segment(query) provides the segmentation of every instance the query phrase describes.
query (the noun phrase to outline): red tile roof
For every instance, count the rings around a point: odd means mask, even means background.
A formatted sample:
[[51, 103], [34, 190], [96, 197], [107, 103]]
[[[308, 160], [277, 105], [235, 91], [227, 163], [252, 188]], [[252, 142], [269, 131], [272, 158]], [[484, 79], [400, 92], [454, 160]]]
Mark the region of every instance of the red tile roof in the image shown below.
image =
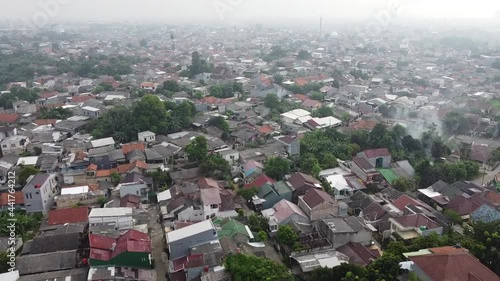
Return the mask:
[[71, 102], [77, 103], [81, 103], [89, 100], [94, 98], [94, 96], [92, 95], [78, 95], [80, 96], [75, 96], [71, 98]]
[[0, 123], [15, 123], [20, 119], [20, 115], [18, 114], [12, 113], [14, 114], [4, 113], [0, 113]]
[[476, 258], [466, 251], [458, 252], [438, 254], [433, 254], [417, 256], [413, 256], [409, 258], [426, 276], [432, 280], [469, 281], [496, 281], [500, 280], [500, 277], [485, 266]]
[[39, 97], [42, 98], [46, 99], [57, 96], [60, 93], [56, 91], [52, 91], [54, 92], [44, 92], [39, 94]]
[[336, 205], [336, 203], [335, 199], [326, 192], [322, 190], [314, 189], [309, 189], [305, 194], [303, 198], [303, 199], [308, 205], [311, 209], [323, 203], [327, 203], [332, 205]]
[[133, 143], [123, 144], [122, 147], [122, 151], [125, 155], [130, 152], [134, 150], [138, 150], [143, 151], [145, 150], [145, 146], [144, 143], [140, 142], [136, 142], [138, 143]]
[[87, 168], [88, 171], [97, 171], [98, 167], [96, 164], [90, 164]]
[[352, 160], [358, 167], [366, 171], [374, 168], [366, 159], [359, 157], [353, 157]]
[[[23, 205], [24, 203], [24, 196], [23, 192], [19, 191], [18, 191], [13, 194], [7, 193], [8, 192], [1, 193], [0, 202], [0, 206], [8, 206], [8, 203], [13, 201], [16, 205]], [[10, 199], [9, 197], [10, 194]]]
[[299, 94], [295, 94], [294, 97], [302, 101], [304, 101], [308, 99], [309, 97], [307, 95]]
[[258, 132], [262, 134], [268, 134], [272, 132], [273, 130], [273, 128], [268, 124], [264, 124], [264, 125], [258, 128]]
[[361, 153], [364, 153], [367, 157], [367, 158], [386, 157], [391, 155], [387, 148], [381, 148], [377, 149], [374, 149], [366, 150]]
[[245, 185], [244, 188], [250, 188], [254, 187], [258, 188], [262, 187], [265, 183], [272, 183], [276, 182], [275, 180], [271, 178], [264, 174], [263, 174], [259, 176], [251, 183]]
[[361, 244], [357, 243], [349, 242], [349, 243], [338, 248], [338, 251], [345, 254], [349, 257], [349, 262], [355, 264], [359, 266], [365, 266], [370, 264], [374, 260], [379, 257], [380, 257], [380, 253], [376, 251], [371, 251]]
[[79, 207], [77, 208], [70, 208], [54, 210], [49, 211], [48, 216], [48, 221], [49, 225], [56, 225], [68, 223], [72, 223], [87, 222], [88, 220], [88, 207]]
[[219, 188], [219, 184], [214, 180], [210, 178], [207, 178], [203, 177], [203, 178], [198, 179], [197, 184], [200, 189], [217, 188]]
[[424, 205], [422, 204], [424, 203], [419, 200], [412, 198], [405, 194], [401, 196], [396, 200], [392, 203], [392, 204], [398, 208], [399, 210], [404, 211], [406, 206], [410, 205], [419, 206]]
[[401, 225], [405, 227], [415, 227], [426, 226], [428, 230], [429, 229], [435, 229], [440, 227], [439, 225], [424, 215], [420, 214], [412, 214], [404, 216], [395, 218], [393, 219], [396, 221]]
[[136, 230], [131, 229], [116, 239], [104, 236], [92, 234], [89, 234], [89, 240], [91, 249], [90, 256], [91, 259], [105, 260], [109, 260], [119, 255], [124, 252], [134, 252], [151, 253], [151, 240], [147, 233], [140, 232]]

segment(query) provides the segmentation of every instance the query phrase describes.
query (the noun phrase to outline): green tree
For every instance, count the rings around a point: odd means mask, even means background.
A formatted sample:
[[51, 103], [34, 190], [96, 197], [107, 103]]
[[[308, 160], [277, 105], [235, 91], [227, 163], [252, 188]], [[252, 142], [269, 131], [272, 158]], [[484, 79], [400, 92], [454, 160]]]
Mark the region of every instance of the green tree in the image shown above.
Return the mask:
[[211, 117], [207, 122], [209, 126], [213, 126], [218, 128], [224, 132], [229, 132], [229, 125], [225, 119], [224, 117], [218, 116], [216, 117]]
[[200, 172], [205, 174], [209, 176], [221, 179], [224, 179], [230, 176], [231, 168], [230, 164], [224, 159], [219, 155], [212, 154], [204, 158], [199, 166]]
[[68, 118], [72, 116], [74, 114], [73, 113], [70, 109], [66, 108], [59, 107], [55, 108], [50, 108], [44, 107], [40, 109], [40, 119], [61, 119], [63, 120]]
[[400, 273], [400, 268], [399, 264], [402, 260], [401, 258], [395, 255], [388, 253], [384, 253], [381, 257], [372, 262], [368, 267], [368, 272], [367, 276], [369, 280], [385, 280], [387, 281], [392, 280], [396, 281]]
[[294, 277], [285, 266], [269, 259], [259, 257], [252, 255], [237, 254], [235, 255], [229, 255], [225, 261], [225, 267], [231, 275], [233, 281], [293, 281]]
[[165, 171], [162, 171], [159, 167], [157, 170], [150, 172], [147, 173], [147, 176], [151, 177], [153, 180], [153, 185], [156, 191], [166, 187], [170, 186], [172, 183], [172, 179], [169, 172]]
[[443, 212], [453, 223], [460, 224], [464, 221], [463, 220], [459, 214], [455, 211], [452, 209], [445, 209]]
[[310, 97], [312, 100], [323, 101], [324, 99], [324, 95], [322, 93], [318, 92], [313, 92], [310, 96]]
[[392, 182], [391, 186], [397, 190], [402, 192], [413, 191], [416, 189], [416, 184], [413, 180], [408, 178], [400, 177]]
[[21, 165], [20, 172], [19, 170], [18, 177], [19, 183], [21, 186], [25, 186], [27, 182], [26, 182], [29, 177], [29, 176], [38, 174], [40, 171], [39, 169], [33, 166], [27, 166]]
[[278, 180], [282, 178], [290, 172], [291, 164], [289, 160], [284, 158], [278, 157], [270, 157], [265, 164], [265, 174], [272, 178]]
[[280, 101], [278, 97], [275, 93], [271, 93], [265, 96], [264, 101], [265, 106], [271, 109], [277, 109], [280, 105]]
[[308, 281], [322, 281], [343, 280], [350, 272], [354, 276], [358, 278], [358, 280], [365, 280], [366, 273], [366, 269], [363, 267], [348, 263], [341, 263], [340, 265], [332, 268], [322, 267], [317, 268], [312, 271], [309, 276]]
[[139, 45], [142, 47], [147, 47], [148, 45], [148, 40], [143, 38], [143, 39], [140, 40]]
[[311, 54], [308, 51], [304, 50], [300, 50], [297, 56], [297, 59], [300, 60], [306, 60], [311, 58]]
[[312, 112], [312, 116], [315, 117], [323, 118], [324, 117], [333, 116], [334, 112], [332, 108], [331, 107], [323, 106], [317, 109]]
[[208, 152], [208, 143], [205, 137], [201, 136], [197, 136], [194, 140], [189, 143], [185, 148], [185, 150], [187, 154], [190, 161], [199, 162], [203, 161], [207, 156]]
[[281, 85], [284, 79], [284, 77], [282, 75], [278, 74], [277, 74], [273, 76], [274, 83], [275, 83], [279, 85]]
[[266, 241], [268, 238], [268, 236], [266, 232], [261, 230], [261, 231], [258, 232], [259, 239], [262, 241]]
[[181, 87], [180, 86], [176, 80], [168, 80], [163, 83], [163, 89], [164, 89], [170, 92], [174, 92], [173, 93], [181, 91]]
[[248, 218], [248, 225], [252, 232], [257, 232], [268, 229], [268, 219], [262, 216], [259, 216], [255, 214], [251, 214]]
[[471, 127], [471, 124], [469, 120], [464, 114], [459, 112], [454, 111], [446, 114], [443, 123], [445, 131], [449, 134], [456, 134], [460, 135], [468, 133]]
[[258, 189], [254, 187], [250, 188], [241, 188], [237, 191], [237, 195], [238, 195], [242, 197], [247, 201], [252, 199], [252, 197], [256, 195], [258, 191]]
[[8, 271], [10, 267], [8, 264], [9, 260], [10, 261], [9, 257], [8, 257], [6, 252], [0, 252], [0, 274], [8, 272]]
[[121, 181], [121, 177], [119, 173], [115, 172], [114, 172], [112, 173], [111, 174], [111, 181], [113, 184], [117, 184]]
[[294, 246], [299, 240], [297, 233], [293, 230], [291, 226], [287, 225], [282, 225], [284, 226], [280, 226], [277, 232], [276, 237], [277, 242], [283, 245], [286, 245], [290, 247], [294, 247]]

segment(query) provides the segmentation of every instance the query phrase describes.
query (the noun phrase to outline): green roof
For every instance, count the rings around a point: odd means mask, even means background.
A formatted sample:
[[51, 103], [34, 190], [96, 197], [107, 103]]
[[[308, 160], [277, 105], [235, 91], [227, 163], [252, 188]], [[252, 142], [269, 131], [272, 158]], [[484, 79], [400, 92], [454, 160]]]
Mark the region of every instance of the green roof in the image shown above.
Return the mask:
[[250, 237], [250, 236], [245, 225], [238, 221], [230, 218], [228, 218], [223, 220], [220, 223], [220, 228], [218, 231], [218, 238], [227, 237], [231, 238], [238, 234], [241, 234], [245, 236]]
[[275, 189], [279, 195], [282, 195], [287, 193], [291, 193], [292, 191], [292, 190], [284, 181], [280, 181], [275, 183], [274, 184]]
[[391, 169], [385, 168], [380, 168], [378, 169], [377, 169], [384, 178], [391, 184], [397, 179], [400, 177]]

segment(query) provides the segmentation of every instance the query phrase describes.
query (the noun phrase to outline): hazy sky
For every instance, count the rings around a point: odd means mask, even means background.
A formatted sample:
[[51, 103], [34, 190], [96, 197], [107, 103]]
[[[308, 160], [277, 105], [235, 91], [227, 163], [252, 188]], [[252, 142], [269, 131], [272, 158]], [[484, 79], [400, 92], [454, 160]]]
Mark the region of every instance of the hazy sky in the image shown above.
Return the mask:
[[[173, 22], [180, 20], [188, 20], [192, 22], [234, 22], [241, 20], [261, 21], [283, 19], [310, 19], [322, 17], [326, 23], [329, 19], [358, 18], [371, 17], [378, 12], [386, 10], [394, 10], [395, 5], [400, 5], [402, 9], [397, 17], [466, 18], [492, 18], [500, 9], [500, 0], [494, 0], [388, 0], [224, 0], [0, 0], [0, 19], [6, 19], [23, 18], [31, 20], [37, 17], [49, 16], [51, 20], [66, 19], [99, 20], [128, 20], [132, 21], [148, 19], [153, 21], [162, 20]], [[48, 9], [43, 9], [44, 3], [62, 3]]]

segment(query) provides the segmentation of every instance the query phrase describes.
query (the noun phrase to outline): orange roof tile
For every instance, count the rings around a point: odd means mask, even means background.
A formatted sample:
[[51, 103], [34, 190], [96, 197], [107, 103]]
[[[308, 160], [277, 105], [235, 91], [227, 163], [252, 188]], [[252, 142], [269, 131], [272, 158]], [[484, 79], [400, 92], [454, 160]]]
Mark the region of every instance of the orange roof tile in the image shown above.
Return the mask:
[[112, 176], [110, 175], [117, 170], [114, 169], [110, 169], [108, 170], [100, 170], [96, 172], [96, 177], [105, 177]]
[[307, 84], [308, 82], [308, 80], [307, 79], [302, 77], [297, 77], [299, 78], [295, 78], [294, 81], [298, 86], [302, 86]]
[[133, 143], [123, 144], [122, 147], [122, 151], [125, 155], [130, 152], [134, 150], [137, 150], [144, 151], [145, 149], [144, 143], [140, 142], [136, 142], [138, 143]]
[[0, 113], [0, 123], [15, 123], [19, 120], [20, 116], [19, 114], [18, 114]]
[[265, 124], [259, 128], [258, 129], [259, 133], [264, 134], [268, 134], [272, 132], [273, 130], [273, 129], [269, 124]]
[[[1, 193], [0, 202], [0, 206], [7, 206], [9, 202], [9, 198], [11, 202], [14, 201], [16, 205], [20, 205], [24, 204], [24, 196], [23, 192], [19, 191], [18, 191], [13, 194], [7, 193], [8, 192]], [[10, 199], [9, 197], [10, 194]]]
[[71, 102], [79, 103], [84, 102], [88, 100], [92, 99], [95, 97], [92, 95], [78, 95], [80, 96], [75, 96], [71, 98]]
[[147, 163], [144, 162], [140, 160], [137, 160], [133, 162], [132, 161], [130, 169], [132, 169], [136, 167], [143, 169], [147, 169], [148, 167]]
[[47, 125], [52, 125], [56, 123], [57, 121], [57, 119], [38, 119], [34, 120], [34, 123], [38, 125], [38, 126]]
[[97, 171], [98, 166], [95, 164], [90, 164], [87, 168], [88, 171]]

